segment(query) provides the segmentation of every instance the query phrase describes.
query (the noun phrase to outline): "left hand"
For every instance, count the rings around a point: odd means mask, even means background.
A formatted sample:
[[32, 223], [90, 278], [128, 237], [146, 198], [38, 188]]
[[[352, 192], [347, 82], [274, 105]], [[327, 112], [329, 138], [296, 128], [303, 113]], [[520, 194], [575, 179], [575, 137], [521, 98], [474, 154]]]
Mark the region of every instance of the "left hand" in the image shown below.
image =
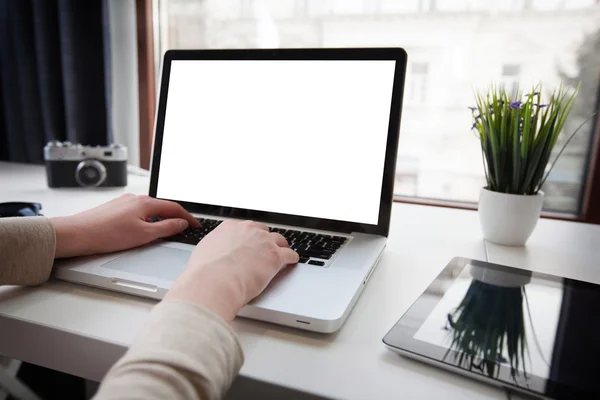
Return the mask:
[[[174, 235], [184, 230], [189, 226], [198, 228], [199, 222], [181, 206], [176, 203], [152, 198], [148, 196], [138, 196], [131, 194], [125, 194], [109, 202], [92, 209], [72, 216], [52, 218], [51, 220], [56, 232], [56, 247], [55, 258], [70, 257], [105, 253], [129, 249], [146, 244], [156, 239]], [[152, 217], [164, 217], [162, 221], [152, 223], [147, 221]]]

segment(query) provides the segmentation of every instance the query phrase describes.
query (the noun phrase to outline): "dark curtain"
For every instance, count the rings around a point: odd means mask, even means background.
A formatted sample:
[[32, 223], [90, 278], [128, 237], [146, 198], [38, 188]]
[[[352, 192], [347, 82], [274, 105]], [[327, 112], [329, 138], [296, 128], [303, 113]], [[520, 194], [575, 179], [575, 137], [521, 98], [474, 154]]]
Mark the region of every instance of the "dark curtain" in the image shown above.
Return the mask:
[[69, 141], [86, 145], [106, 145], [112, 140], [110, 117], [110, 58], [107, 0], [0, 0], [0, 160], [37, 163], [43, 161], [43, 147], [50, 140]]

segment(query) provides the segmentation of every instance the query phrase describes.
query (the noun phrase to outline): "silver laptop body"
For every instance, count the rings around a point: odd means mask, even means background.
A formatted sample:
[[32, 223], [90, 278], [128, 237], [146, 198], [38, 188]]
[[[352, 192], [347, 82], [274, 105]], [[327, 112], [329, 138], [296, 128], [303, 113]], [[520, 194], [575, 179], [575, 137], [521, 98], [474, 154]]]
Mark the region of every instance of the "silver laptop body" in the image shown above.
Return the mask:
[[[170, 50], [164, 56], [159, 103], [156, 121], [150, 189], [150, 196], [179, 202], [196, 217], [204, 220], [249, 219], [261, 221], [292, 239], [302, 257], [301, 263], [284, 268], [263, 293], [240, 311], [240, 316], [318, 332], [334, 332], [340, 328], [357, 300], [384, 251], [389, 228], [407, 54], [401, 48], [365, 48], [359, 49]], [[194, 247], [193, 234], [187, 233], [125, 252], [66, 260], [57, 263], [54, 274], [59, 279], [160, 300], [184, 268]], [[334, 243], [330, 247], [316, 246], [317, 239], [322, 243]]]

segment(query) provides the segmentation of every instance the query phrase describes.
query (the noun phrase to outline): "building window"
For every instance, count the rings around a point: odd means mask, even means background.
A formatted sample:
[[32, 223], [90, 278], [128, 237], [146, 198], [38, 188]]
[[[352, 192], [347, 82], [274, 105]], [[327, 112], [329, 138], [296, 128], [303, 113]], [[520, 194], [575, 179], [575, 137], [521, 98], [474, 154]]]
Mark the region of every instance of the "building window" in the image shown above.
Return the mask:
[[308, 7], [308, 3], [307, 5], [308, 0], [295, 0], [295, 4], [294, 17], [297, 18], [302, 18], [306, 16], [307, 15]]
[[364, 0], [364, 8], [365, 14], [378, 14], [381, 12], [382, 8], [381, 0]]
[[421, 62], [415, 62], [410, 65], [408, 74], [409, 82], [407, 86], [408, 88], [408, 101], [412, 103], [425, 103], [427, 99], [428, 81], [428, 77], [429, 67], [427, 63]]
[[419, 11], [422, 12], [432, 12], [436, 11], [437, 7], [437, 0], [419, 0]]
[[243, 19], [248, 18], [252, 18], [254, 14], [254, 8], [253, 10], [254, 4], [254, 0], [240, 0], [240, 17]]
[[519, 79], [521, 67], [517, 64], [504, 64], [502, 67], [502, 74], [501, 83], [504, 88], [509, 91], [512, 97], [516, 96], [518, 91], [520, 79]]

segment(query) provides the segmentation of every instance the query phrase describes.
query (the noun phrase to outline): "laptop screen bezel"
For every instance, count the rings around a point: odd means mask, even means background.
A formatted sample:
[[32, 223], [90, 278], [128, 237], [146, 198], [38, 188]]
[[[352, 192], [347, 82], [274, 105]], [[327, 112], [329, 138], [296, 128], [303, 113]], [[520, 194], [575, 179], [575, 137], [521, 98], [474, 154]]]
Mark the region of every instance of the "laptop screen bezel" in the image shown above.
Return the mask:
[[278, 213], [189, 202], [173, 199], [164, 199], [177, 202], [190, 212], [218, 217], [245, 219], [306, 228], [348, 233], [357, 232], [387, 236], [389, 232], [398, 143], [407, 58], [406, 52], [401, 48], [340, 48], [336, 49], [263, 49], [207, 50], [170, 50], [165, 53], [163, 61], [161, 83], [156, 120], [149, 195], [157, 198], [157, 192], [161, 155], [171, 64], [175, 60], [391, 60], [395, 61], [395, 68], [386, 147], [378, 220], [378, 224], [368, 224]]

